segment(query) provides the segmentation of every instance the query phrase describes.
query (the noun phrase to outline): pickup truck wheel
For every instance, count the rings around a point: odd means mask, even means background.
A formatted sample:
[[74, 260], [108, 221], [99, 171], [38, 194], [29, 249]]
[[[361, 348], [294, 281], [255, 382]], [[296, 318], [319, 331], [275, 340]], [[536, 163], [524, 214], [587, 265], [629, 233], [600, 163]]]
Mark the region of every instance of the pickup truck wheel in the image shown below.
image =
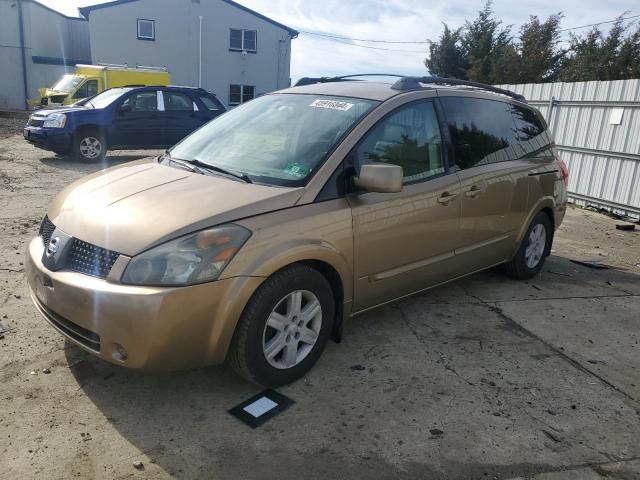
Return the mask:
[[517, 279], [529, 279], [533, 277], [540, 271], [549, 252], [553, 233], [550, 220], [546, 213], [540, 211], [530, 224], [528, 229], [514, 258], [502, 268], [506, 274]]
[[335, 308], [332, 290], [324, 276], [314, 269], [304, 265], [294, 265], [273, 275], [260, 286], [247, 305], [237, 326], [232, 342], [228, 360], [232, 368], [245, 379], [259, 386], [276, 387], [295, 381], [304, 375], [317, 361], [326, 345], [332, 330]]
[[75, 135], [73, 150], [74, 156], [78, 159], [85, 162], [99, 162], [105, 159], [107, 151], [106, 139], [101, 132], [93, 130], [85, 130]]

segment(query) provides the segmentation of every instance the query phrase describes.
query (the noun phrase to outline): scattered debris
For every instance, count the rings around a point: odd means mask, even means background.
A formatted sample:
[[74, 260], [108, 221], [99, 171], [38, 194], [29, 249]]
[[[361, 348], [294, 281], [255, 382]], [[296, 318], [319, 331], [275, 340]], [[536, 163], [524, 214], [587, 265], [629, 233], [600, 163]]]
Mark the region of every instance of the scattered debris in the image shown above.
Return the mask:
[[628, 231], [634, 231], [635, 229], [635, 224], [616, 224], [616, 228], [617, 230]]
[[350, 369], [356, 371], [362, 371], [366, 369], [366, 367], [362, 365], [358, 364], [350, 366]]
[[440, 436], [444, 434], [444, 433], [441, 429], [437, 429], [438, 428], [434, 429], [430, 429], [429, 431], [431, 435], [436, 436]]
[[30, 375], [37, 375], [38, 371], [37, 373], [37, 370], [34, 370], [30, 372]]
[[591, 364], [605, 364], [607, 363], [601, 360], [589, 359], [586, 361]]
[[132, 464], [135, 469], [140, 470], [144, 470], [144, 466], [143, 462], [139, 461], [134, 461]]
[[547, 272], [552, 274], [569, 277], [572, 277], [572, 275], [568, 273], [560, 272], [551, 270], [547, 270]]
[[610, 266], [596, 261], [582, 261], [571, 259], [570, 261], [573, 263], [590, 268], [600, 270], [604, 270], [614, 268]]
[[42, 373], [46, 374], [50, 374], [51, 373], [50, 369], [46, 368], [45, 367], [42, 371]]
[[[4, 326], [1, 324], [0, 325], [0, 334], [3, 334], [12, 331], [16, 329], [16, 327], [12, 327]], [[6, 315], [2, 317], [7, 319]]]
[[546, 430], [542, 430], [543, 433], [550, 439], [556, 443], [561, 443], [562, 441], [562, 439], [558, 436]]

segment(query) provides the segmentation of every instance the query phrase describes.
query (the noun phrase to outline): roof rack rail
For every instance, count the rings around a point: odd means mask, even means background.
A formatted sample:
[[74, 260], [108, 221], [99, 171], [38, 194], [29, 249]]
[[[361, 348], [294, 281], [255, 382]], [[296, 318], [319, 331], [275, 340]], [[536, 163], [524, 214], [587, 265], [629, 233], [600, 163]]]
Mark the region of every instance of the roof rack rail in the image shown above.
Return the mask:
[[350, 81], [350, 79], [355, 79], [357, 82], [359, 77], [390, 77], [405, 78], [404, 75], [381, 73], [367, 73], [365, 74], [359, 74], [349, 75], [330, 77], [304, 77], [300, 79], [296, 82], [295, 86], [301, 86], [322, 83], [329, 83], [346, 81]]
[[401, 91], [418, 89], [422, 88], [422, 84], [433, 84], [459, 86], [467, 86], [489, 91], [508, 96], [516, 100], [527, 103], [525, 97], [512, 91], [481, 83], [448, 77], [428, 76], [422, 77], [404, 77], [399, 80], [390, 88]]

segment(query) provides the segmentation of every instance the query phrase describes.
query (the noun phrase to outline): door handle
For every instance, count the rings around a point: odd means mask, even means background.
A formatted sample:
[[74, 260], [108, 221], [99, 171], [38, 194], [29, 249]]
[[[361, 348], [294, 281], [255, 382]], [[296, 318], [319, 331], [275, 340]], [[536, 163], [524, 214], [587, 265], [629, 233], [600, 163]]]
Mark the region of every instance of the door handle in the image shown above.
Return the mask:
[[480, 189], [476, 186], [475, 185], [465, 192], [465, 196], [469, 198], [474, 198], [476, 197], [482, 193]]
[[457, 197], [457, 194], [452, 194], [448, 192], [444, 192], [439, 198], [438, 196], [437, 202], [442, 205], [446, 205]]

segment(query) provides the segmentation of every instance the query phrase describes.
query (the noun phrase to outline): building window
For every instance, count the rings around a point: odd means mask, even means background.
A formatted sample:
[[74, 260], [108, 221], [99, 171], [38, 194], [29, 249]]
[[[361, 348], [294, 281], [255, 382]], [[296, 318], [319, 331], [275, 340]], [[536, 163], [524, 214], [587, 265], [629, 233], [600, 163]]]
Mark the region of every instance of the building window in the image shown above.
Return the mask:
[[257, 31], [253, 30], [235, 29], [230, 29], [230, 50], [235, 51], [245, 51], [253, 53], [257, 52]]
[[155, 41], [155, 21], [146, 19], [137, 19], [137, 38], [141, 40], [148, 40]]
[[255, 97], [255, 86], [231, 84], [229, 94], [229, 105], [232, 106], [241, 104], [249, 101]]

